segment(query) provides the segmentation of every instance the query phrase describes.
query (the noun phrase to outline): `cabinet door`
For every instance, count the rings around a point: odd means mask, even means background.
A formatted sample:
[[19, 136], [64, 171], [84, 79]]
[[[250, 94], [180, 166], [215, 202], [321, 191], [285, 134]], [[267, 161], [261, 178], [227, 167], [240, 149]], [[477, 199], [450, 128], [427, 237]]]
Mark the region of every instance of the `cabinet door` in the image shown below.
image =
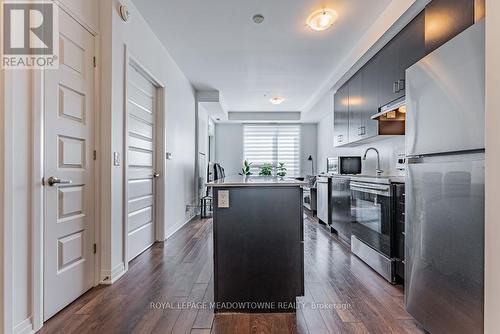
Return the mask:
[[378, 80], [380, 71], [379, 64], [379, 60], [378, 56], [375, 56], [367, 63], [363, 69], [361, 94], [363, 102], [361, 106], [360, 115], [361, 113], [361, 139], [369, 138], [378, 135], [378, 121], [371, 119], [371, 116], [377, 113], [380, 106], [378, 95]]
[[400, 67], [398, 81], [399, 79], [399, 86], [400, 92], [396, 95], [399, 97], [404, 96], [406, 87], [405, 80], [405, 71], [411, 66], [424, 57], [425, 53], [425, 16], [423, 11], [403, 29], [398, 35], [400, 46]]
[[474, 0], [433, 0], [426, 6], [425, 13], [425, 42], [426, 54], [430, 53], [466, 29], [474, 23]]
[[378, 56], [380, 69], [378, 87], [378, 97], [380, 106], [382, 106], [393, 101], [399, 97], [397, 88], [401, 70], [400, 69], [400, 63], [399, 58], [400, 48], [399, 50], [400, 41], [398, 38], [394, 38], [379, 52]]
[[348, 112], [349, 108], [349, 86], [346, 84], [340, 88], [335, 95], [334, 102], [334, 146], [340, 146], [348, 143], [348, 130], [349, 116]]
[[362, 107], [364, 101], [362, 93], [362, 81], [363, 69], [360, 69], [349, 81], [349, 106], [348, 110], [349, 116], [349, 132], [348, 130], [349, 143], [359, 141], [362, 137], [362, 115], [361, 111]]

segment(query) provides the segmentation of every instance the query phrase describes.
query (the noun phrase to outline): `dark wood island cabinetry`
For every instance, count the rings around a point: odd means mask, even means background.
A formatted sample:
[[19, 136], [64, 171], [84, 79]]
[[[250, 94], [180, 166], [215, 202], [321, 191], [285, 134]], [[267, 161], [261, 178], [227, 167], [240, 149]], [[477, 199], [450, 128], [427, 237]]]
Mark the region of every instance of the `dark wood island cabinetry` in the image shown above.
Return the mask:
[[292, 179], [235, 176], [217, 181], [209, 185], [213, 187], [214, 199], [214, 299], [216, 312], [295, 312], [296, 297], [304, 295], [303, 200], [303, 182]]

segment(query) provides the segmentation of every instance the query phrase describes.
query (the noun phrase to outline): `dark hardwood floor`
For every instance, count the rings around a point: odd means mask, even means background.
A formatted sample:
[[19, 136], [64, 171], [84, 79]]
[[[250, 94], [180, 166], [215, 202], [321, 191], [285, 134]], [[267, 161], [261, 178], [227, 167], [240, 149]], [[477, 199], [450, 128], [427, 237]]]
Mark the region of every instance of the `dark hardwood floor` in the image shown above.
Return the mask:
[[131, 262], [128, 272], [112, 286], [100, 286], [91, 290], [47, 322], [39, 333], [190, 333], [194, 334], [223, 333], [315, 333], [424, 333], [404, 309], [402, 288], [390, 285], [357, 258], [342, 244], [333, 237], [311, 217], [305, 218], [305, 264], [306, 296], [299, 298], [300, 309], [294, 314], [229, 314], [214, 316], [210, 303], [213, 299], [212, 264], [212, 220], [196, 220], [186, 225], [165, 243], [158, 243]]

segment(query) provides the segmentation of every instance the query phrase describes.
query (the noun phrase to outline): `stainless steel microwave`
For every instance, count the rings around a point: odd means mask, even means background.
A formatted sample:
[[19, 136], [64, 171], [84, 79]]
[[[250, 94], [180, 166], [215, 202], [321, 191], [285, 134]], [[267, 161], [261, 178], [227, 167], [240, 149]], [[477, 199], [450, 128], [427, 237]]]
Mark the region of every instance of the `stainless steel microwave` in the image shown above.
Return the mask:
[[361, 156], [340, 156], [327, 159], [327, 171], [329, 174], [340, 175], [352, 175], [361, 174], [362, 170], [362, 160]]

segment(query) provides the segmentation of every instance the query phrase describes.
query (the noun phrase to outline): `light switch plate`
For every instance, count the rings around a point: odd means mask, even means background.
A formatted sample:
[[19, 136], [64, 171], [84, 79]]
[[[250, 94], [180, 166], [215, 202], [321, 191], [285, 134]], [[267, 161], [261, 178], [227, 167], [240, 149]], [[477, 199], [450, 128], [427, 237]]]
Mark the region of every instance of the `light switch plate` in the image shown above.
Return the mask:
[[113, 155], [113, 162], [114, 166], [120, 166], [120, 153], [118, 152], [114, 152]]
[[218, 208], [229, 208], [229, 190], [219, 190], [218, 193]]

